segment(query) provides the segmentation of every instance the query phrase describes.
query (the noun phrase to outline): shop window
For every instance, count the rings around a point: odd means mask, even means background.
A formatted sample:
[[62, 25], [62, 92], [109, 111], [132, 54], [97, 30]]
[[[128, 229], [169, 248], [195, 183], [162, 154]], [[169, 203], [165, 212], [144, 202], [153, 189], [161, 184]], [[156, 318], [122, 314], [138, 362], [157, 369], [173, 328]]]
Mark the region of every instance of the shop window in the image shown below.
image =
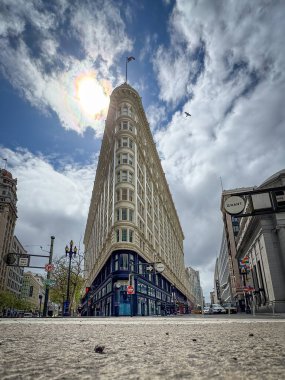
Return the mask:
[[114, 270], [117, 271], [119, 269], [118, 260], [119, 257], [117, 253], [114, 257]]
[[126, 253], [122, 254], [120, 254], [120, 270], [128, 270], [128, 254]]

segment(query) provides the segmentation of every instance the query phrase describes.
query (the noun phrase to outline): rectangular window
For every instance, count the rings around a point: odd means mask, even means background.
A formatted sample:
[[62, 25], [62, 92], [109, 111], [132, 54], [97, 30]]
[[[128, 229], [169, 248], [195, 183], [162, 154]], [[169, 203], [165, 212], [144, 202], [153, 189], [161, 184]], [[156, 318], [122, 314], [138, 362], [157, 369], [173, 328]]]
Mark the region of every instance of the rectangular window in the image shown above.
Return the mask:
[[129, 172], [129, 182], [132, 183], [133, 183], [133, 173], [131, 172]]
[[128, 178], [128, 172], [126, 171], [121, 171], [121, 179], [123, 182], [127, 182]]
[[128, 147], [128, 138], [122, 138], [122, 146], [124, 147]]
[[133, 201], [133, 197], [134, 193], [132, 190], [129, 190], [129, 201], [133, 202], [131, 201]]
[[129, 163], [132, 167], [133, 165], [133, 157], [134, 159], [133, 155], [130, 154], [129, 157]]
[[124, 188], [122, 190], [121, 188], [122, 194], [122, 200], [127, 200], [127, 197], [128, 189]]
[[122, 129], [127, 130], [128, 128], [128, 123], [127, 122], [123, 122], [122, 125]]
[[117, 209], [116, 212], [116, 220], [119, 221], [120, 219], [120, 209]]
[[127, 239], [127, 229], [122, 229], [122, 241], [125, 241], [126, 243]]
[[[122, 254], [120, 254], [120, 269], [123, 270], [128, 270], [128, 254], [124, 253]], [[123, 229], [122, 231], [124, 231]]]
[[127, 220], [127, 209], [126, 208], [122, 208], [122, 220]]
[[116, 231], [116, 241], [119, 242], [120, 240], [120, 233], [118, 232], [120, 232], [118, 228]]
[[133, 210], [129, 209], [129, 221], [131, 221], [132, 223], [133, 219]]
[[122, 163], [124, 164], [128, 164], [128, 154], [122, 154]]

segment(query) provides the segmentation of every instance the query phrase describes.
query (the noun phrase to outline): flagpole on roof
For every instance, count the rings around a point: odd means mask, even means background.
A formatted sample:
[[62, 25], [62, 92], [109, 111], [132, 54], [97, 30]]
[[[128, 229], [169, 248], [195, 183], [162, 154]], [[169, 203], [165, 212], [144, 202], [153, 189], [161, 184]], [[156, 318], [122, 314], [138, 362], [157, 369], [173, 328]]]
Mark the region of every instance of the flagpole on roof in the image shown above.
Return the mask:
[[2, 160], [5, 161], [5, 164], [4, 168], [6, 171], [7, 167], [7, 158], [3, 158], [1, 157]]
[[127, 82], [127, 71], [128, 63], [133, 60], [135, 60], [135, 57], [131, 56], [130, 57], [126, 57], [126, 84]]

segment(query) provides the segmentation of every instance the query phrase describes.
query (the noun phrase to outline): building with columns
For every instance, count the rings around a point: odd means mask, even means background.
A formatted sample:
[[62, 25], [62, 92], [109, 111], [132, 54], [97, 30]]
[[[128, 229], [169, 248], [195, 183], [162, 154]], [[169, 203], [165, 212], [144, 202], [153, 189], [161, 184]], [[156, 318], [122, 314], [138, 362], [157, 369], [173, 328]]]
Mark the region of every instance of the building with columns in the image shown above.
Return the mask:
[[[189, 301], [193, 300], [185, 271], [183, 245], [184, 236], [155, 145], [139, 94], [129, 84], [125, 83], [115, 89], [111, 95], [110, 102], [90, 206], [84, 238], [85, 250], [85, 266], [87, 293], [83, 299], [83, 315], [162, 315], [179, 312], [184, 313], [188, 311]], [[156, 270], [158, 262], [163, 264], [164, 268], [163, 272]], [[128, 294], [127, 285], [132, 285], [134, 294]]]
[[[226, 242], [226, 246], [222, 245], [228, 253], [229, 281], [233, 299], [236, 301], [240, 311], [249, 311], [253, 309], [257, 312], [285, 312], [285, 170], [283, 169], [270, 177], [258, 187], [241, 188], [223, 191], [221, 202], [221, 209], [223, 216]], [[241, 197], [244, 201], [244, 209], [243, 214], [231, 215], [225, 211], [224, 204], [227, 197], [235, 195]], [[216, 281], [218, 270], [218, 261], [215, 276]]]
[[17, 217], [17, 209], [16, 205], [17, 201], [17, 197], [16, 193], [17, 189], [17, 179], [13, 179], [12, 174], [5, 169], [0, 169], [0, 290], [6, 290], [8, 278], [8, 267], [4, 261], [5, 255], [11, 252], [15, 226]]
[[[239, 232], [236, 238], [236, 260], [238, 264], [243, 261], [248, 263], [248, 270], [240, 274], [240, 281], [246, 288], [248, 301], [251, 308], [255, 307], [255, 312], [285, 312], [285, 168], [273, 175], [260, 185], [257, 189], [273, 189], [271, 196], [277, 212], [267, 213], [265, 211], [263, 215], [246, 217], [241, 218]], [[283, 187], [284, 190], [274, 190], [274, 189]]]

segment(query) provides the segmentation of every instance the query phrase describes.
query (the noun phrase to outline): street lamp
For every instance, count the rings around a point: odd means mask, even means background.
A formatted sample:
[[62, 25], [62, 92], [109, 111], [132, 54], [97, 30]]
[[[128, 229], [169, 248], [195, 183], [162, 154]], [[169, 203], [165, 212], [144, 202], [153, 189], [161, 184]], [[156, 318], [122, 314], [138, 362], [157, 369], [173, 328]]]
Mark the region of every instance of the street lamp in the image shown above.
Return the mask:
[[67, 244], [65, 248], [66, 258], [69, 254], [69, 265], [68, 274], [67, 287], [67, 291], [66, 300], [64, 304], [64, 316], [69, 316], [70, 295], [70, 282], [71, 264], [71, 260], [73, 255], [76, 256], [77, 250], [76, 246], [75, 245], [73, 249], [73, 242], [71, 239], [70, 244], [70, 245], [68, 248]]

